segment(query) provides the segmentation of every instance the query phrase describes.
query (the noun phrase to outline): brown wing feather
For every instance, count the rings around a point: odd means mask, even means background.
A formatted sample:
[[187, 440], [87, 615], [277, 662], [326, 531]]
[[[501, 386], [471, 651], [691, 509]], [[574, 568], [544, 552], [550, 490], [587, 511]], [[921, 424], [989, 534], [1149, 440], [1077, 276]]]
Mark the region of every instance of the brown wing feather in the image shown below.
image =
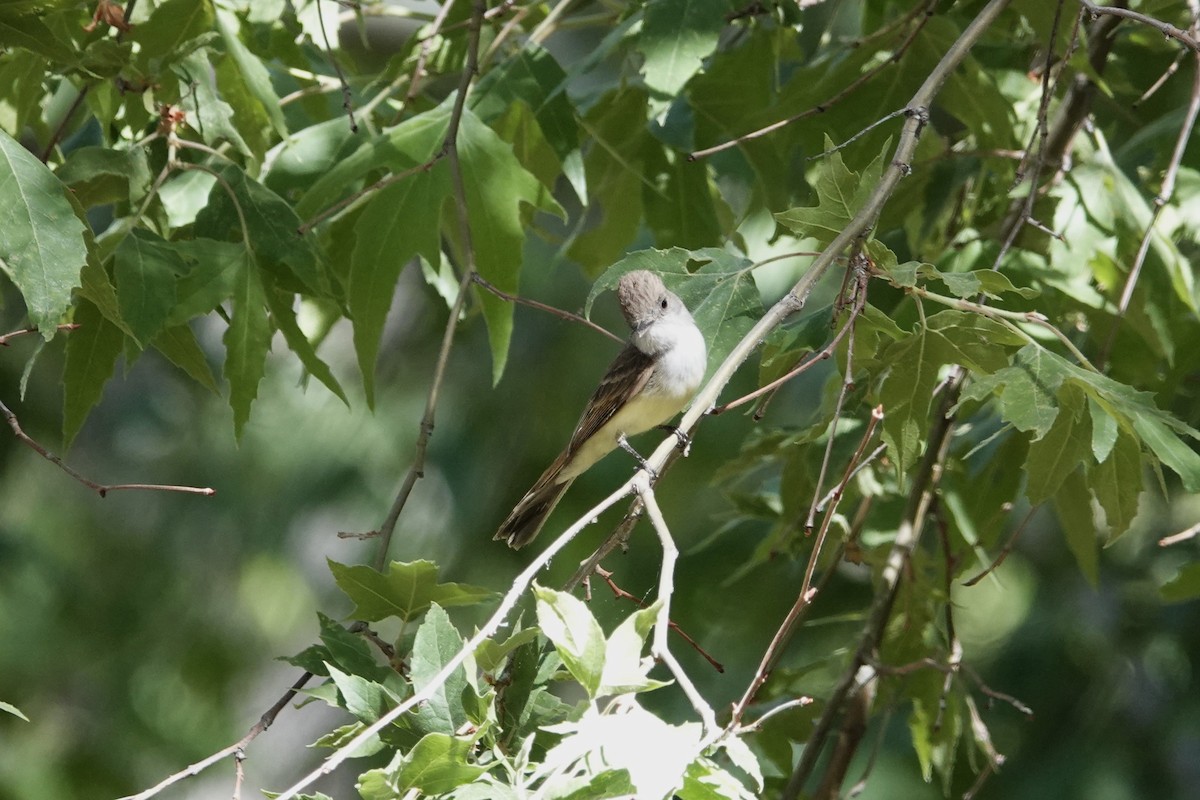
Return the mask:
[[589, 400], [567, 448], [567, 456], [573, 455], [580, 445], [597, 432], [630, 398], [642, 391], [652, 374], [655, 363], [654, 357], [645, 354], [632, 344], [628, 344], [618, 355], [607, 370], [598, 387]]

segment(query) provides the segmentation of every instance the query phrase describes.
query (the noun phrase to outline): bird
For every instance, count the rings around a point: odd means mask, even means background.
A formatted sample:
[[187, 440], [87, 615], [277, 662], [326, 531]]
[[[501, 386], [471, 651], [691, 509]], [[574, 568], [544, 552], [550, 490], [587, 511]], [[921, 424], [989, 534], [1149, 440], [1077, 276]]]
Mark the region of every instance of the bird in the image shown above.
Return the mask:
[[631, 330], [630, 338], [607, 370], [587, 404], [565, 449], [546, 469], [502, 523], [494, 536], [516, 550], [527, 545], [539, 534], [545, 522], [574, 479], [618, 446], [626, 447], [625, 438], [659, 426], [681, 411], [695, 394], [706, 372], [707, 352], [705, 338], [682, 300], [667, 288], [657, 273], [638, 269], [620, 276], [616, 291], [621, 311]]

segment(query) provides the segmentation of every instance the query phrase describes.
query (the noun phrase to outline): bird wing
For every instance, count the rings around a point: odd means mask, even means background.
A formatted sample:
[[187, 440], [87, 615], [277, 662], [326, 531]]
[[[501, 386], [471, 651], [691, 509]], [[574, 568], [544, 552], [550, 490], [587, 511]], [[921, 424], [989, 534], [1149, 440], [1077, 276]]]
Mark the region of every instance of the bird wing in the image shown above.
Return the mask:
[[567, 448], [565, 462], [586, 441], [592, 436], [631, 398], [641, 392], [651, 377], [656, 361], [654, 357], [646, 354], [630, 343], [620, 352], [603, 377], [600, 384], [589, 400]]

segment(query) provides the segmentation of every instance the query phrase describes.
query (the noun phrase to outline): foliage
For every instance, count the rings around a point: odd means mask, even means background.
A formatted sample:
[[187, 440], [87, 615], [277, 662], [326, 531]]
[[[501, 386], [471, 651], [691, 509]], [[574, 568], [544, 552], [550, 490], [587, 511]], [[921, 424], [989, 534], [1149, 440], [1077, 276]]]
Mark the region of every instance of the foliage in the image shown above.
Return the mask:
[[[1200, 90], [1186, 86], [1198, 29], [1184, 4], [1146, 3], [1123, 21], [1066, 3], [890, 0], [735, 6], [726, 0], [656, 0], [627, 4], [449, 3], [434, 15], [378, 1], [348, 8], [318, 0], [144, 0], [127, 4], [50, 1], [0, 3], [0, 247], [6, 329], [37, 328], [18, 391], [35, 388], [28, 415], [47, 416], [39, 376], [61, 360], [62, 444], [69, 448], [129, 371], [173, 364], [172, 391], [223, 394], [233, 437], [254, 452], [256, 429], [288, 410], [271, 377], [291, 364], [336, 399], [319, 418], [403, 406], [390, 428], [412, 428], [415, 482], [431, 463], [475, 489], [534, 467], [505, 444], [485, 386], [463, 389], [447, 364], [452, 337], [487, 336], [469, 370], [497, 387], [518, 379], [538, 439], [565, 439], [574, 410], [562, 387], [597, 379], [570, 354], [529, 380], [559, 329], [528, 338], [510, 296], [540, 293], [590, 314], [626, 271], [652, 268], [686, 302], [707, 337], [712, 394], [685, 421], [706, 472], [681, 462], [642, 487], [654, 529], [658, 487], [696, 498], [665, 515], [708, 591], [672, 589], [670, 559], [647, 606], [613, 621], [545, 577], [504, 588], [484, 543], [512, 486], [437, 509], [459, 540], [440, 568], [490, 575], [489, 587], [440, 580], [430, 552], [391, 561], [387, 523], [375, 567], [330, 558], [322, 580], [342, 590], [317, 616], [318, 641], [287, 660], [319, 680], [301, 691], [344, 715], [316, 744], [356, 763], [360, 797], [544, 798], [830, 796], [850, 790], [851, 763], [870, 772], [868, 729], [902, 739], [912, 770], [950, 796], [1029, 756], [1009, 708], [983, 705], [1018, 688], [992, 688], [993, 639], [1014, 640], [1034, 594], [979, 575], [1009, 554], [1028, 525], [1073, 557], [1072, 574], [1100, 587], [1174, 501], [1200, 490], [1197, 372], [1200, 163], [1188, 141]], [[744, 623], [731, 714], [712, 715], [686, 681], [699, 662], [666, 636], [668, 611], [705, 647]], [[1174, 554], [1142, 571], [1160, 603], [1200, 597], [1197, 566]], [[448, 395], [473, 436], [440, 453], [427, 450], [439, 398]], [[17, 690], [2, 687], [0, 726], [40, 724]], [[430, 329], [395, 372], [396, 326], [426, 324]], [[756, 425], [723, 423], [739, 394], [780, 382], [752, 400]], [[791, 593], [769, 608], [747, 579]], [[692, 427], [721, 390], [720, 416]], [[600, 513], [579, 499], [566, 504], [584, 521]], [[244, 501], [266, 516], [266, 488]], [[330, 609], [349, 598], [348, 626]], [[758, 371], [734, 372], [756, 350]], [[988, 601], [1004, 612], [971, 618]]]

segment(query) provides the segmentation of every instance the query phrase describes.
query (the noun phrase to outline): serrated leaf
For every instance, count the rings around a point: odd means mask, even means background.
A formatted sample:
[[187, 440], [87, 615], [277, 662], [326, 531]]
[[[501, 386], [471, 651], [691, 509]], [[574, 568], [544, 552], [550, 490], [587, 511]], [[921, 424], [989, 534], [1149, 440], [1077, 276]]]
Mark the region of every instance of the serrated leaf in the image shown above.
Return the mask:
[[468, 763], [473, 749], [473, 740], [439, 733], [425, 735], [408, 753], [399, 753], [386, 768], [370, 770], [361, 775], [356, 787], [363, 800], [393, 800], [414, 791], [431, 796], [441, 796], [462, 785], [470, 783], [486, 772], [486, 768]]
[[347, 711], [362, 722], [372, 724], [388, 709], [387, 694], [381, 685], [356, 675], [344, 672], [331, 664], [325, 663], [326, 670], [336, 686]]
[[440, 258], [440, 237], [441, 209], [450, 192], [448, 163], [439, 163], [431, 171], [416, 174], [379, 192], [363, 210], [355, 225], [355, 243], [352, 255], [346, 301], [354, 324], [354, 343], [369, 408], [374, 408], [375, 368], [382, 334], [400, 274], [405, 265], [418, 255], [428, 263], [437, 264]]
[[1097, 536], [1091, 502], [1091, 496], [1082, 469], [1076, 469], [1067, 476], [1059, 487], [1053, 502], [1054, 508], [1061, 525], [1069, 548], [1074, 555], [1082, 573], [1094, 588], [1099, 582], [1099, 561]]
[[253, 54], [240, 40], [238, 31], [239, 25], [236, 16], [219, 8], [216, 13], [216, 25], [228, 52], [232, 57], [248, 89], [261, 105], [277, 134], [281, 137], [286, 137], [288, 133], [279, 98], [272, 87], [270, 75], [260, 59]]
[[1200, 456], [1174, 433], [1169, 425], [1161, 420], [1151, 416], [1139, 415], [1134, 417], [1134, 428], [1157, 458], [1180, 476], [1185, 490], [1192, 493], [1200, 491]]
[[[521, 166], [509, 146], [471, 112], [464, 111], [457, 146], [462, 169], [475, 263], [481, 275], [500, 290], [511, 293], [518, 292], [525, 232], [525, 213], [522, 204], [562, 216], [564, 211], [535, 177]], [[487, 326], [493, 364], [493, 383], [498, 382], [504, 371], [512, 331], [513, 305], [481, 289], [477, 294]]]
[[1001, 323], [978, 314], [954, 310], [947, 310], [930, 316], [926, 320], [927, 335], [945, 363], [959, 364], [979, 374], [988, 374], [999, 370], [1008, 365], [1013, 349], [1027, 343], [1026, 339]]
[[309, 373], [315, 377], [348, 407], [350, 403], [341, 386], [327, 364], [318, 356], [314, 347], [297, 323], [295, 312], [292, 306], [293, 300], [291, 293], [276, 291], [266, 291], [265, 296], [275, 325], [283, 334], [288, 346], [298, 357]]
[[605, 638], [599, 625], [585, 604], [573, 595], [534, 585], [534, 593], [537, 600], [537, 616], [540, 629], [550, 639], [566, 667], [593, 699], [597, 696], [604, 668], [605, 656]]
[[647, 86], [665, 100], [672, 100], [700, 68], [705, 58], [715, 51], [730, 5], [724, 0], [650, 0], [645, 7], [642, 29], [634, 41], [635, 48], [642, 53], [644, 60], [642, 71]]
[[891, 365], [878, 393], [879, 402], [884, 406], [883, 436], [901, 474], [907, 471], [922, 451], [925, 437], [929, 429], [931, 405], [939, 371], [943, 362], [931, 344], [923, 328], [882, 350], [879, 357]]
[[595, 276], [625, 253], [642, 223], [644, 179], [641, 166], [650, 137], [646, 130], [647, 98], [644, 91], [633, 87], [621, 87], [601, 97], [585, 116], [583, 126], [594, 142], [584, 155], [584, 169], [588, 194], [588, 209], [580, 221], [583, 231], [575, 235], [567, 251], [570, 258], [581, 265], [588, 276]]
[[967, 400], [982, 400], [992, 395], [996, 396], [1001, 416], [1020, 430], [1034, 433], [1035, 437], [1041, 437], [1049, 430], [1058, 412], [1055, 396], [1064, 377], [1057, 357], [1033, 343], [1018, 351], [1011, 366], [977, 378], [967, 387], [962, 396]]
[[[431, 686], [435, 677], [463, 648], [463, 639], [440, 606], [433, 603], [417, 631], [412, 650], [410, 679], [415, 692], [420, 692]], [[461, 665], [434, 690], [432, 696], [415, 711], [416, 723], [422, 731], [454, 734], [469, 720], [464, 705], [464, 692], [471, 688], [466, 669]]]
[[[207, 206], [196, 216], [195, 235], [225, 241], [240, 241], [250, 250], [261, 267], [271, 273], [282, 287], [297, 291], [305, 288], [318, 294], [328, 294], [329, 282], [319, 254], [310, 240], [297, 234], [301, 221], [289, 203], [238, 168], [227, 165], [216, 170], [222, 179], [211, 187]], [[245, 220], [247, 241], [243, 240], [241, 220]], [[229, 195], [229, 189], [233, 192], [237, 205]]]
[[230, 386], [230, 405], [233, 410], [235, 437], [240, 439], [258, 391], [258, 385], [265, 372], [266, 357], [270, 347], [272, 332], [265, 306], [265, 295], [252, 254], [244, 251], [236, 268], [231, 319], [223, 339], [226, 349], [224, 375]]
[[151, 342], [152, 346], [173, 364], [182, 370], [190, 377], [215, 394], [220, 394], [216, 379], [206, 355], [198, 343], [192, 330], [185, 324], [162, 329]]
[[390, 670], [378, 663], [362, 637], [348, 630], [326, 615], [318, 612], [320, 636], [327, 657], [324, 660], [337, 665], [341, 669], [351, 674], [366, 678], [382, 684]]
[[488, 123], [504, 114], [512, 104], [522, 102], [528, 106], [547, 141], [560, 160], [578, 148], [578, 127], [575, 121], [575, 111], [565, 92], [567, 75], [550, 52], [533, 43], [529, 43], [482, 76], [468, 98], [467, 104], [481, 120]]
[[1104, 511], [1109, 530], [1108, 540], [1109, 544], [1127, 532], [1138, 511], [1139, 500], [1144, 488], [1144, 479], [1140, 446], [1135, 437], [1122, 429], [1115, 444], [1105, 461], [1090, 466], [1088, 472], [1092, 490]]
[[1058, 396], [1059, 412], [1048, 432], [1031, 443], [1025, 465], [1027, 477], [1026, 494], [1031, 504], [1037, 505], [1054, 495], [1062, 481], [1089, 456], [1091, 434], [1089, 421], [1084, 409], [1084, 397], [1081, 390], [1067, 383], [1060, 390]]
[[181, 325], [194, 318], [210, 313], [222, 302], [233, 295], [244, 265], [251, 259], [251, 255], [243, 244], [217, 241], [203, 238], [194, 238], [171, 243], [187, 266], [187, 270], [176, 282], [176, 304], [167, 321], [168, 326]]
[[45, 341], [51, 339], [70, 305], [72, 290], [80, 284], [80, 274], [88, 255], [84, 237], [85, 227], [76, 215], [61, 183], [49, 169], [4, 131], [0, 131], [0, 266], [22, 294], [31, 322], [38, 327]]
[[[870, 193], [875, 190], [876, 180], [870, 180], [871, 175], [878, 176], [885, 153], [890, 152], [890, 139], [883, 151], [860, 173], [848, 170], [839, 152], [833, 152], [823, 159], [813, 186], [818, 200], [817, 206], [797, 207], [775, 214], [776, 219], [800, 237], [812, 237], [822, 245], [827, 245], [841, 232], [865, 203]], [[826, 149], [830, 151], [835, 145], [826, 135]]]
[[479, 604], [495, 598], [495, 593], [482, 588], [460, 583], [437, 583], [437, 566], [430, 561], [391, 562], [385, 574], [363, 565], [349, 566], [330, 560], [329, 565], [337, 584], [357, 605], [349, 617], [369, 622], [381, 620], [394, 616], [406, 622], [425, 612], [435, 602], [443, 607]]
[[113, 373], [117, 358], [121, 353], [125, 337], [121, 331], [105, 319], [93, 304], [82, 299], [77, 305], [74, 320], [80, 327], [68, 337], [64, 373], [64, 398], [63, 427], [64, 447], [69, 447], [92, 408], [100, 399], [105, 385]]
[[516, 632], [502, 642], [491, 639], [485, 639], [476, 650], [475, 655], [476, 663], [482, 671], [490, 673], [495, 672], [511, 652], [524, 645], [537, 639], [540, 632], [537, 627], [529, 627]]
[[1107, 459], [1117, 440], [1119, 428], [1116, 419], [1104, 409], [1103, 405], [1093, 397], [1088, 396], [1088, 405], [1092, 428], [1092, 449], [1094, 458], [1097, 463], [1102, 462]]
[[176, 304], [176, 279], [187, 270], [187, 266], [174, 247], [154, 234], [141, 228], [136, 228], [121, 241], [114, 255], [114, 274], [121, 315], [135, 338], [143, 347], [164, 327]]
[[654, 665], [654, 659], [642, 656], [646, 637], [654, 627], [660, 603], [656, 602], [650, 606], [635, 612], [625, 619], [609, 637], [606, 643], [603, 669], [597, 695], [627, 694], [655, 689], [668, 684], [662, 681], [649, 679], [647, 675]]
[[138, 57], [140, 63], [148, 64], [151, 59], [163, 57], [181, 48], [184, 43], [196, 38], [211, 29], [213, 22], [213, 10], [209, 0], [167, 0], [156, 7], [148, 20], [134, 27], [128, 39], [141, 45]]

